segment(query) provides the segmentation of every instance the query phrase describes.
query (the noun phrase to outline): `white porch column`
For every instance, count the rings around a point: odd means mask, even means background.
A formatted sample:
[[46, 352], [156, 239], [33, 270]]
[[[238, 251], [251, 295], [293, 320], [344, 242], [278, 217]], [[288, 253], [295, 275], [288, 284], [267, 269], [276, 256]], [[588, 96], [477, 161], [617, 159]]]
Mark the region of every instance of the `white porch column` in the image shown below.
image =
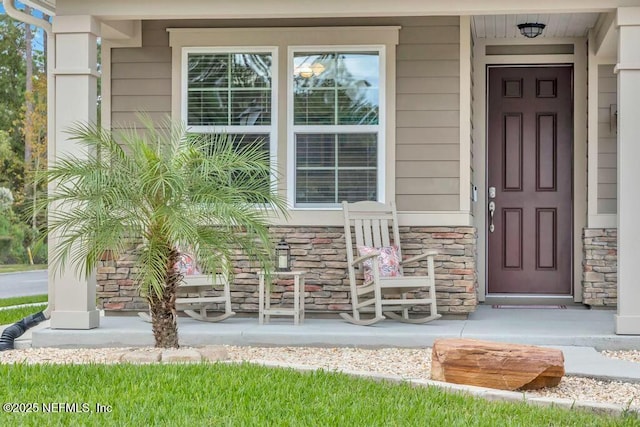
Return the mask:
[[[53, 83], [55, 87], [56, 98], [55, 102], [54, 139], [49, 144], [49, 160], [53, 161], [67, 153], [87, 156], [76, 143], [70, 140], [66, 131], [73, 123], [80, 122], [87, 123], [96, 121], [97, 113], [97, 38], [100, 26], [92, 16], [54, 16], [53, 21], [53, 32], [55, 36], [55, 61]], [[51, 317], [51, 329], [91, 329], [99, 326], [99, 312], [96, 308], [96, 289], [95, 272], [90, 278], [78, 277], [74, 266], [68, 265], [64, 271], [54, 272], [53, 268], [49, 268], [49, 279], [54, 301]], [[58, 237], [52, 234], [49, 238], [49, 252], [51, 261]]]
[[618, 201], [617, 213], [618, 221], [618, 284], [617, 313], [615, 320], [617, 334], [640, 334], [640, 278], [638, 267], [640, 260], [640, 119], [640, 58], [640, 8], [636, 7], [618, 8], [617, 21], [619, 32], [618, 63], [616, 67], [618, 78], [618, 167], [617, 171], [618, 187], [617, 197]]

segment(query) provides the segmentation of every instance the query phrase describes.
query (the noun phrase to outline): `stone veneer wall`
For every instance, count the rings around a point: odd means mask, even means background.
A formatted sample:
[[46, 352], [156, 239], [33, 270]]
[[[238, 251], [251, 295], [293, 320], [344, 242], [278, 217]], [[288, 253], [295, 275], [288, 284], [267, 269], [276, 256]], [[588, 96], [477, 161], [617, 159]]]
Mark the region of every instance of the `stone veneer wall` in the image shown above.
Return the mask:
[[583, 280], [583, 303], [592, 306], [600, 306], [615, 307], [617, 304], [617, 229], [611, 228], [609, 229], [584, 229], [583, 233], [584, 253], [583, 269], [584, 273]]
[[[310, 312], [336, 313], [350, 310], [344, 231], [342, 227], [287, 227], [280, 226], [270, 228], [276, 241], [283, 237], [291, 247], [293, 269], [308, 271], [305, 277], [306, 287], [305, 311]], [[476, 265], [477, 235], [474, 227], [400, 227], [403, 257], [416, 255], [427, 249], [437, 249], [439, 253], [435, 260], [436, 283], [438, 312], [444, 314], [467, 314], [474, 311], [477, 304], [476, 295], [477, 280]], [[97, 287], [98, 307], [110, 311], [138, 311], [147, 309], [147, 303], [139, 295], [134, 278], [134, 255], [128, 255], [119, 260], [102, 261], [97, 272]], [[231, 290], [233, 310], [237, 312], [258, 312], [258, 292], [257, 267], [252, 265], [246, 258], [239, 257], [235, 261], [235, 275]], [[275, 284], [273, 296], [278, 299], [282, 295], [285, 300], [292, 297], [291, 283], [282, 281]], [[426, 260], [414, 266], [405, 267], [405, 275], [426, 274]]]

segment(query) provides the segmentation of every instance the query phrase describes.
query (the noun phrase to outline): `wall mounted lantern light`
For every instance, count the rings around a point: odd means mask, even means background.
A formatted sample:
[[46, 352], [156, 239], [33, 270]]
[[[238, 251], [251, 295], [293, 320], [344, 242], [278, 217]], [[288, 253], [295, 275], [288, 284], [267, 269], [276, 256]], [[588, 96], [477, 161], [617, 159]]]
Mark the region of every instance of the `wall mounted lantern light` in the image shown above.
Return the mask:
[[546, 25], [541, 23], [524, 23], [516, 25], [522, 35], [528, 38], [534, 38], [541, 35]]

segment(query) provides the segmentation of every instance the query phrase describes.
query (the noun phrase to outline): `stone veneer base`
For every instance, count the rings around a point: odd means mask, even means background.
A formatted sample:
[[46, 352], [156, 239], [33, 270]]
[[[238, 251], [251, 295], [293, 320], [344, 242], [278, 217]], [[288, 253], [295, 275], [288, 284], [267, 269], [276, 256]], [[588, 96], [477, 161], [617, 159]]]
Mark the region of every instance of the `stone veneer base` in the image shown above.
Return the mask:
[[613, 228], [606, 229], [583, 229], [583, 249], [584, 253], [583, 268], [583, 303], [595, 307], [617, 307], [617, 229]]
[[[477, 238], [476, 229], [472, 227], [400, 227], [403, 257], [416, 255], [427, 249], [437, 249], [439, 253], [435, 260], [436, 284], [438, 312], [447, 315], [466, 315], [474, 311], [477, 304], [476, 294], [477, 280]], [[291, 247], [293, 269], [308, 271], [305, 277], [306, 286], [305, 309], [310, 312], [325, 313], [336, 313], [350, 310], [345, 241], [343, 227], [274, 227], [270, 229], [275, 241], [284, 238]], [[147, 310], [147, 303], [139, 294], [135, 279], [135, 255], [128, 254], [118, 260], [102, 260], [97, 271], [97, 295], [99, 308], [109, 311], [124, 311]], [[232, 309], [238, 312], [258, 312], [258, 280], [256, 274], [258, 268], [252, 265], [248, 259], [238, 256], [235, 260], [234, 282], [231, 287]], [[280, 281], [274, 284], [273, 298], [292, 303], [292, 283]], [[425, 274], [427, 270], [426, 261], [404, 269], [406, 275]]]

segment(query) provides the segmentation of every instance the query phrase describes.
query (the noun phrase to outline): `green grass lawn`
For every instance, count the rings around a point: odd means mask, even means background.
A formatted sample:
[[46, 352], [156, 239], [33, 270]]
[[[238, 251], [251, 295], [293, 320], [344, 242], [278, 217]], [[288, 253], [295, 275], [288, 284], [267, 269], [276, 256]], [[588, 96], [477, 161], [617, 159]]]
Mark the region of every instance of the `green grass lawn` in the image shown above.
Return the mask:
[[23, 304], [46, 302], [48, 301], [48, 295], [44, 294], [40, 294], [42, 295], [25, 296], [8, 298], [0, 299], [0, 307], [8, 307]]
[[377, 382], [322, 371], [302, 373], [287, 369], [268, 368], [246, 364], [238, 365], [200, 363], [187, 365], [0, 365], [0, 394], [4, 403], [14, 402], [7, 408], [21, 412], [0, 413], [1, 425], [40, 426], [44, 425], [157, 426], [452, 426], [638, 426], [638, 419], [628, 416], [616, 418], [600, 416], [576, 410], [531, 406], [521, 403], [500, 403], [444, 392], [436, 388], [419, 388], [408, 385]]
[[46, 295], [36, 295], [32, 296], [28, 296], [0, 299], [0, 308], [9, 307], [22, 304], [43, 303], [36, 305], [16, 308], [0, 309], [0, 325], [12, 324], [31, 314], [37, 313], [42, 310], [47, 306], [48, 296]]
[[47, 264], [38, 264], [34, 265], [24, 264], [11, 264], [9, 265], [0, 265], [0, 273], [9, 273], [27, 271], [40, 270], [47, 269]]
[[29, 315], [37, 313], [42, 310], [46, 308], [47, 304], [46, 303], [38, 305], [30, 306], [0, 310], [0, 325], [5, 325], [12, 324], [20, 320]]

